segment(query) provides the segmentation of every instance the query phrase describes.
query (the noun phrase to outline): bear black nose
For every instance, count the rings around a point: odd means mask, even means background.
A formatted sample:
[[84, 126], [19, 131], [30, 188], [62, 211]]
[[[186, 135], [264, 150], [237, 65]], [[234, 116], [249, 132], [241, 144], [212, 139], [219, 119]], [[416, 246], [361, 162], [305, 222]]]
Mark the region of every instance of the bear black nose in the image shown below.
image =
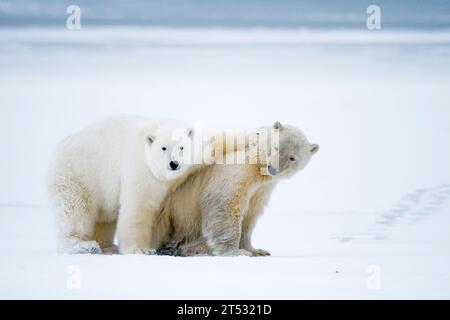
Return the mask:
[[179, 166], [179, 163], [176, 161], [171, 161], [170, 160], [169, 165], [172, 170], [176, 170]]
[[270, 174], [270, 175], [274, 176], [278, 174], [278, 171], [270, 165], [268, 166], [268, 170]]

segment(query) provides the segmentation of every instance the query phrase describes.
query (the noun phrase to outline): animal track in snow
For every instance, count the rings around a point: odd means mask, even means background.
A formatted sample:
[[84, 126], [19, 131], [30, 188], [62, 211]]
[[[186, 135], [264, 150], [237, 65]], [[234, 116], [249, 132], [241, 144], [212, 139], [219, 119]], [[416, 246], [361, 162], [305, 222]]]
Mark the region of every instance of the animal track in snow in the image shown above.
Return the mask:
[[377, 224], [390, 225], [398, 223], [405, 219], [411, 222], [417, 221], [417, 219], [423, 217], [438, 213], [440, 212], [444, 204], [450, 197], [450, 185], [441, 185], [441, 186], [425, 189], [418, 189], [406, 195], [398, 201], [390, 211], [377, 219]]
[[346, 234], [333, 237], [337, 242], [344, 243], [359, 239], [360, 240], [366, 239], [371, 240], [383, 240], [389, 238], [389, 227], [400, 224], [413, 224], [431, 215], [440, 213], [444, 208], [450, 198], [450, 184], [446, 184], [430, 188], [421, 188], [407, 194], [400, 199], [388, 212], [384, 213], [377, 218], [374, 225], [369, 228], [365, 232], [361, 232], [353, 235]]

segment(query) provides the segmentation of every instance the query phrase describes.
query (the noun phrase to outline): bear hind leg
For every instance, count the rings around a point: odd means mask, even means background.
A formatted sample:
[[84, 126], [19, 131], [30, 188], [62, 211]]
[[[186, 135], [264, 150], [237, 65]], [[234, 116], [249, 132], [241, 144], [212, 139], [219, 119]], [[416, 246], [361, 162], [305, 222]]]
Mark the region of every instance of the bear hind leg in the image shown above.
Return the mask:
[[97, 254], [102, 252], [99, 244], [94, 239], [94, 230], [97, 218], [97, 213], [92, 203], [89, 193], [85, 187], [75, 179], [68, 179], [63, 183], [55, 184], [52, 193], [52, 203], [56, 210], [57, 214], [58, 242], [58, 250], [60, 253], [77, 254]]
[[239, 246], [241, 235], [241, 222], [238, 214], [233, 215], [225, 209], [214, 208], [209, 210], [204, 220], [202, 230], [203, 228], [203, 234], [206, 239], [207, 244], [210, 249], [212, 254], [218, 256], [238, 256], [242, 255], [247, 256], [252, 256], [251, 252], [244, 249], [239, 248]]

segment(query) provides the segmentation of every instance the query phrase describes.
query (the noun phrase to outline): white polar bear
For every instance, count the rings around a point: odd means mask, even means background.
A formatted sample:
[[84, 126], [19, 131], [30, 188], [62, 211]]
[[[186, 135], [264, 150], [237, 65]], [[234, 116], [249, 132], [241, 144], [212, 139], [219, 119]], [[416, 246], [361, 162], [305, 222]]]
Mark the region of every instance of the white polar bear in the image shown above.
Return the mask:
[[103, 249], [112, 247], [117, 224], [120, 252], [126, 254], [152, 254], [156, 251], [150, 247], [151, 226], [163, 200], [169, 192], [185, 179], [191, 171], [201, 166], [191, 165], [203, 157], [201, 150], [191, 155], [193, 130], [187, 126], [170, 120], [155, 120], [132, 116], [114, 116], [89, 126], [63, 140], [58, 146], [49, 169], [48, 186], [50, 201], [57, 213], [58, 243], [58, 251], [65, 253], [101, 253]]

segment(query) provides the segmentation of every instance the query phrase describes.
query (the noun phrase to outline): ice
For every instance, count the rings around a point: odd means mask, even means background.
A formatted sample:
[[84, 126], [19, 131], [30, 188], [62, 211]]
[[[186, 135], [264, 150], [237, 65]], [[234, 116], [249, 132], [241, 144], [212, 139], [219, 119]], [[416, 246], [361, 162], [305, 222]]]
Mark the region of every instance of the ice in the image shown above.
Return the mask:
[[[450, 161], [450, 33], [446, 31], [384, 31], [378, 34], [362, 31], [255, 30], [243, 29], [223, 30], [144, 28], [87, 28], [74, 32], [61, 29], [19, 28], [0, 28], [0, 144], [2, 148], [0, 162], [0, 298], [398, 298], [450, 298], [450, 209], [449, 205]], [[167, 117], [202, 123], [205, 127], [250, 128], [269, 124], [277, 120], [299, 126], [312, 142], [320, 143], [320, 150], [305, 170], [277, 187], [266, 212], [256, 228], [254, 242], [255, 246], [272, 251], [270, 258], [187, 258], [107, 255], [75, 256], [56, 255], [52, 213], [47, 204], [45, 178], [48, 161], [57, 142], [66, 135], [99, 118], [114, 113], [127, 113]], [[71, 266], [81, 272], [81, 289], [70, 289]], [[380, 279], [380, 286], [373, 285], [372, 279]]]

